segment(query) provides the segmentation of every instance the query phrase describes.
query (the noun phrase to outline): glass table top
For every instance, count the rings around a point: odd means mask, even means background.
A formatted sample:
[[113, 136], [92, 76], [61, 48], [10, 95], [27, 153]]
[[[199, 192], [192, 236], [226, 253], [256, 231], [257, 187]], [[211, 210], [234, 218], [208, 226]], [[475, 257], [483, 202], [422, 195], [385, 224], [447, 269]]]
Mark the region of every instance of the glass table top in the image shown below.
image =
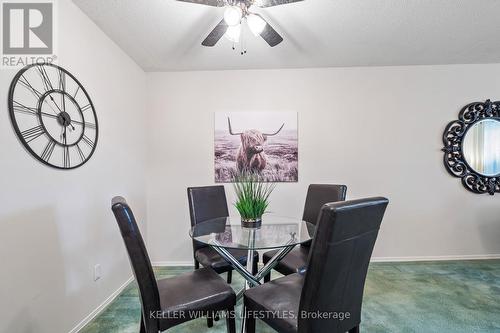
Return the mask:
[[213, 219], [198, 223], [196, 226], [192, 227], [189, 234], [196, 241], [213, 246], [237, 249], [270, 249], [277, 248], [304, 243], [312, 239], [315, 229], [315, 225], [301, 220], [287, 217], [272, 215], [263, 215], [262, 224], [259, 228], [246, 228], [241, 226], [240, 217], [226, 217]]

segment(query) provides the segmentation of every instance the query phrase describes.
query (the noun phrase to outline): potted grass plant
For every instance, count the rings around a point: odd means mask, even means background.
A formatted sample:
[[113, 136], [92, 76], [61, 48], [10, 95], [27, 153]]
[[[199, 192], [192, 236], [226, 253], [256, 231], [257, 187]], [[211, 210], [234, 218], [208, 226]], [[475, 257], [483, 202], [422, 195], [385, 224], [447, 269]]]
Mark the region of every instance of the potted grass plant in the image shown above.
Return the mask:
[[241, 222], [243, 227], [253, 228], [257, 228], [261, 226], [263, 214], [266, 212], [269, 204], [269, 197], [275, 187], [276, 184], [262, 181], [258, 174], [251, 173], [244, 173], [235, 177], [233, 184], [237, 199], [234, 205], [238, 211], [241, 217]]

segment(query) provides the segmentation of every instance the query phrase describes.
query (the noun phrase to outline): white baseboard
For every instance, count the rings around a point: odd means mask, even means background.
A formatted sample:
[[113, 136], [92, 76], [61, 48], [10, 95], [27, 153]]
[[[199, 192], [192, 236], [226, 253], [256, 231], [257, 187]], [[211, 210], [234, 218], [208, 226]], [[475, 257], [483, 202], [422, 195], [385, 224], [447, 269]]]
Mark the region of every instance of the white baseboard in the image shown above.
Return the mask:
[[[430, 261], [447, 261], [470, 260], [479, 260], [500, 259], [500, 254], [487, 254], [483, 255], [459, 255], [437, 256], [416, 256], [394, 257], [372, 257], [370, 262], [407, 262]], [[187, 266], [192, 266], [194, 265], [192, 261], [157, 261], [152, 263], [153, 266], [162, 267]]]
[[192, 261], [155, 261], [157, 262], [152, 262], [152, 266], [162, 267], [185, 266], [194, 266], [194, 262]]
[[496, 259], [500, 259], [500, 254], [486, 254], [484, 255], [460, 255], [438, 256], [418, 256], [396, 257], [372, 257], [371, 262], [407, 262], [430, 261], [448, 261], [471, 260], [481, 260]]
[[115, 291], [102, 303], [87, 316], [70, 331], [69, 333], [76, 333], [78, 332], [85, 326], [101, 313], [123, 290], [135, 279], [132, 275], [128, 280], [124, 283]]

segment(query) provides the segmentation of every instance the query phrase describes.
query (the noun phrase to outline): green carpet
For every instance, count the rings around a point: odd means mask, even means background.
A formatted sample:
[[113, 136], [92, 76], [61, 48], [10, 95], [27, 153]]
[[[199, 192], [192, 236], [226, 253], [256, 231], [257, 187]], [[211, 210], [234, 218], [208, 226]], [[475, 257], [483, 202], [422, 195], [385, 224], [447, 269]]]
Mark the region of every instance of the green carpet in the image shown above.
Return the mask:
[[[479, 260], [475, 261], [397, 263], [372, 263], [368, 273], [363, 304], [361, 331], [369, 333], [404, 333], [408, 332], [429, 333], [447, 333], [468, 332], [473, 333], [500, 332], [500, 260]], [[95, 319], [80, 331], [84, 333], [138, 333], [138, 324], [140, 317], [140, 308], [137, 286], [133, 282]], [[198, 319], [173, 328], [167, 332], [205, 332], [222, 333], [226, 332], [224, 319], [214, 323], [214, 328], [208, 329], [205, 319]], [[174, 276], [193, 269], [189, 267], [166, 267], [154, 269], [158, 278]], [[233, 273], [233, 286], [237, 291], [243, 284], [243, 280], [237, 273]], [[257, 321], [257, 332], [275, 332], [263, 323]]]

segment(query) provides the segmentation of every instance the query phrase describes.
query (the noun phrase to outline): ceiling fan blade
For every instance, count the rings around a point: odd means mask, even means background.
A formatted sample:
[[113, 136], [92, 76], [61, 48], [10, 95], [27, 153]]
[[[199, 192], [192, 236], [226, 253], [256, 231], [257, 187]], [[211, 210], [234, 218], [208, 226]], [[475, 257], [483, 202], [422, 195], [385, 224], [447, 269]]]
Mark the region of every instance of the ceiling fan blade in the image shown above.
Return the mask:
[[254, 3], [258, 6], [262, 8], [272, 7], [275, 6], [287, 4], [297, 2], [302, 1], [304, 0], [258, 0]]
[[260, 35], [271, 47], [273, 47], [279, 44], [283, 41], [283, 37], [277, 32], [274, 29], [261, 15], [257, 14], [254, 14], [259, 16], [260, 18], [266, 22], [266, 25]]
[[223, 37], [226, 32], [228, 28], [228, 26], [225, 21], [224, 18], [210, 33], [205, 39], [202, 43], [203, 46], [212, 47]]
[[223, 0], [176, 0], [178, 1], [191, 3], [195, 4], [199, 4], [216, 7], [221, 7], [225, 6], [225, 4]]

